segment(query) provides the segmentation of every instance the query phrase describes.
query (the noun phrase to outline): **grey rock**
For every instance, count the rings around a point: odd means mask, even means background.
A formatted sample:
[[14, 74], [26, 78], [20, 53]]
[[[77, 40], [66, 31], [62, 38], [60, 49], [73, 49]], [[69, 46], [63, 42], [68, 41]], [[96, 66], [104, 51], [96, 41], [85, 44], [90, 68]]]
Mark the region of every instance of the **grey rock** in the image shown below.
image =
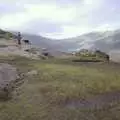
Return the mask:
[[10, 95], [8, 94], [11, 93], [13, 85], [14, 82], [18, 79], [17, 70], [16, 68], [11, 65], [2, 63], [0, 63], [0, 98], [6, 98]]

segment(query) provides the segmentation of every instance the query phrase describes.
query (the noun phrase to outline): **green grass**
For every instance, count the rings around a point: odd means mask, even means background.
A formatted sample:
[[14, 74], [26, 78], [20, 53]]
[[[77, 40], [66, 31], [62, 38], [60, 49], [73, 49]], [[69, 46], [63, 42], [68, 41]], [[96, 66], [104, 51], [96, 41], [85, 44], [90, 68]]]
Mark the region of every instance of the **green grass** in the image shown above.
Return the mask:
[[75, 63], [68, 60], [59, 60], [55, 59], [45, 60], [30, 60], [26, 58], [22, 57], [18, 57], [12, 56], [4, 57], [0, 56], [0, 62], [10, 63], [18, 68], [19, 72], [25, 73], [31, 70], [38, 70], [38, 75], [26, 77], [25, 79], [25, 83], [13, 92], [13, 97], [11, 100], [3, 102], [2, 100], [0, 103], [0, 119], [3, 120], [120, 120], [120, 110], [119, 112], [120, 107], [119, 103], [115, 106], [109, 109], [99, 110], [86, 110], [84, 111], [80, 109], [69, 109], [64, 105], [68, 101], [74, 99], [78, 100], [82, 98], [89, 98], [106, 92], [115, 91], [120, 91], [120, 65], [112, 63], [106, 64], [108, 63]]

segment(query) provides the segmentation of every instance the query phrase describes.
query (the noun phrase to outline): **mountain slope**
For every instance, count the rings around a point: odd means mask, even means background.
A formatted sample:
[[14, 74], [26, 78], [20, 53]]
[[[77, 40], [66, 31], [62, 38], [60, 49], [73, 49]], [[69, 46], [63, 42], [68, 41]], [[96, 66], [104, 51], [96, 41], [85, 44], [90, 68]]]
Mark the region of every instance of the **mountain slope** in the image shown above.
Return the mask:
[[93, 32], [76, 37], [71, 38], [67, 39], [56, 40], [47, 38], [40, 36], [36, 35], [28, 34], [23, 33], [24, 40], [25, 39], [29, 39], [32, 43], [32, 44], [42, 48], [48, 48], [48, 49], [53, 51], [55, 50], [62, 51], [66, 51], [66, 52], [70, 51], [74, 51], [85, 48], [86, 49], [98, 49], [108, 53], [109, 52], [116, 49], [120, 49], [120, 30], [116, 30], [114, 31], [98, 32]]
[[76, 50], [79, 49], [98, 49], [104, 51], [102, 52], [107, 52], [107, 53], [111, 51], [116, 49], [120, 49], [120, 30], [117, 30], [115, 31], [98, 32], [93, 32], [86, 34], [73, 38], [67, 39], [68, 42], [68, 40], [70, 41], [74, 41], [75, 44], [79, 45], [79, 48], [76, 48]]
[[[53, 50], [62, 51], [68, 51], [69, 49], [73, 49], [79, 47], [79, 45], [73, 41], [58, 40], [51, 39], [36, 35], [32, 34], [30, 34], [22, 33], [22, 35], [23, 39], [27, 39], [30, 40], [30, 41], [32, 44], [41, 48], [46, 48], [53, 51]], [[15, 32], [12, 33], [17, 34]]]

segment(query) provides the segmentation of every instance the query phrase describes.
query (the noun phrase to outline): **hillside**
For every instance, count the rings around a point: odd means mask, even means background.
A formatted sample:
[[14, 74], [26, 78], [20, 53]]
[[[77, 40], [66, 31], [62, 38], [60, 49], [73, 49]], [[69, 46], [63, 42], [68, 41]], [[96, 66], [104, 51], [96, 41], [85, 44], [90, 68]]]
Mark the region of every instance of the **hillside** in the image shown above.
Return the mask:
[[40, 36], [36, 35], [26, 34], [23, 33], [23, 37], [26, 39], [28, 39], [35, 45], [40, 46], [38, 47], [43, 47], [53, 50], [58, 50], [67, 52], [74, 51], [81, 49], [98, 49], [108, 53], [112, 51], [112, 50], [119, 49], [120, 49], [120, 30], [116, 30], [116, 31], [97, 32], [93, 32], [76, 37], [71, 38], [67, 39], [60, 39], [58, 40], [47, 38]]
[[[23, 39], [29, 39], [33, 45], [37, 46], [41, 48], [46, 48], [52, 51], [57, 50], [58, 51], [69, 52], [69, 50], [73, 50], [77, 48], [79, 48], [79, 44], [78, 44], [73, 40], [74, 41], [70, 41], [62, 39], [60, 40], [52, 39], [44, 37], [43, 37], [39, 35], [34, 34], [22, 33]], [[17, 33], [18, 32], [11, 31], [9, 32], [12, 32], [15, 36]]]
[[73, 49], [77, 47], [79, 47], [79, 45], [75, 44], [74, 40], [73, 42], [61, 40], [56, 40], [48, 38], [47, 38], [40, 36], [36, 35], [26, 34], [23, 33], [23, 37], [26, 39], [29, 39], [32, 43], [33, 44], [40, 47], [45, 48], [47, 48], [52, 51], [54, 50], [63, 51], [67, 52], [69, 49]]
[[120, 49], [120, 30], [116, 30], [114, 31], [98, 32], [93, 32], [79, 36], [74, 38], [66, 39], [66, 40], [70, 41], [74, 41], [74, 44], [80, 45], [78, 46], [80, 47], [75, 49], [98, 49], [108, 53], [112, 51], [113, 50]]
[[0, 29], [0, 39], [4, 39], [2, 38], [6, 39], [10, 39], [14, 37], [14, 35], [10, 32], [5, 31]]
[[[117, 50], [118, 52], [120, 48], [120, 30], [116, 30], [114, 31], [98, 32], [93, 32], [85, 34], [84, 34], [80, 36], [75, 37], [66, 39], [61, 39], [55, 40], [57, 39], [52, 39], [48, 38], [33, 34], [29, 34], [23, 33], [22, 34], [25, 39], [29, 39], [32, 43], [32, 44], [42, 48], [47, 48], [51, 51], [57, 51], [70, 52], [79, 50], [84, 49], [89, 49], [91, 50], [98, 49], [109, 54], [113, 51]], [[13, 33], [15, 33], [14, 31]]]
[[[120, 120], [120, 64], [111, 62], [93, 62], [93, 58], [91, 62], [85, 62], [85, 60], [81, 62], [76, 62], [69, 58], [62, 59], [53, 57], [46, 59], [32, 59], [36, 57], [30, 53], [25, 52], [24, 48], [24, 44], [18, 47], [13, 38], [13, 40], [8, 41], [2, 40], [9, 45], [5, 47], [0, 48], [0, 54], [3, 49], [3, 54], [0, 55], [0, 85], [3, 87], [0, 87], [0, 116], [1, 120], [64, 120]], [[71, 40], [66, 42], [62, 40], [60, 41], [55, 41], [38, 36], [34, 35], [24, 34], [24, 39], [29, 39], [33, 44], [42, 47], [50, 48], [47, 50], [55, 52], [58, 56], [62, 53], [68, 56], [65, 52], [61, 52], [58, 55], [57, 50], [60, 49], [62, 50], [63, 46], [71, 49], [75, 45], [71, 46], [74, 43], [80, 45], [79, 42], [88, 41], [94, 39], [92, 42], [94, 43], [102, 40], [106, 35], [94, 33], [90, 33], [83, 36]], [[89, 50], [84, 49], [79, 52], [77, 56], [80, 58], [80, 56], [85, 58], [97, 57], [101, 58], [101, 54], [104, 58], [104, 56], [108, 55], [100, 51], [96, 51], [95, 54], [89, 52]], [[25, 49], [29, 49], [28, 46], [25, 45]], [[32, 49], [33, 53], [36, 50]], [[11, 41], [14, 42], [10, 45]], [[84, 43], [82, 47], [80, 48], [84, 47]]]
[[[10, 86], [5, 92], [6, 94], [0, 94], [1, 99], [0, 104], [0, 116], [1, 120], [60, 120], [119, 120], [120, 118], [120, 86], [120, 65], [112, 63], [107, 64], [105, 63], [97, 64], [99, 63], [72, 63], [69, 59], [65, 61], [58, 59], [46, 60], [32, 60], [27, 58], [16, 56], [0, 57], [0, 63], [9, 64], [13, 66], [18, 70], [19, 74], [22, 78], [17, 79], [14, 84]], [[6, 79], [5, 75], [2, 79]], [[9, 100], [8, 98], [9, 95]]]

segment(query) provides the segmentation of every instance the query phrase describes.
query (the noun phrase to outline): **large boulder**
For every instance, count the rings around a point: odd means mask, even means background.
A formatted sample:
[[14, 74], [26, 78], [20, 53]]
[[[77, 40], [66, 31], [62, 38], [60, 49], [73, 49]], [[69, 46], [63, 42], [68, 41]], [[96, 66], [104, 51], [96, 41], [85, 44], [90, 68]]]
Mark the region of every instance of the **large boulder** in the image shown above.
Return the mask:
[[16, 68], [11, 65], [2, 63], [0, 63], [0, 98], [3, 99], [8, 99], [8, 96], [9, 98], [12, 91], [14, 82], [18, 79], [17, 71]]

